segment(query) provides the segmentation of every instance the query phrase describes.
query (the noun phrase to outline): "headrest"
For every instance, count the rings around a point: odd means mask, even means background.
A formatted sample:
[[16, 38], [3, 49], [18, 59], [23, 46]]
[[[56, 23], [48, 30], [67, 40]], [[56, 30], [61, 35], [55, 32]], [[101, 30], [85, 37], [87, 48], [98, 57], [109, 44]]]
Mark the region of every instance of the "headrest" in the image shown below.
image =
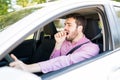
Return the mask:
[[48, 35], [55, 36], [53, 35], [57, 33], [57, 32], [56, 28], [53, 22], [50, 23], [44, 27], [44, 33]]
[[99, 28], [98, 21], [93, 19], [87, 19], [87, 24], [85, 28], [84, 33], [88, 39], [89, 38], [91, 40], [101, 32], [101, 29]]

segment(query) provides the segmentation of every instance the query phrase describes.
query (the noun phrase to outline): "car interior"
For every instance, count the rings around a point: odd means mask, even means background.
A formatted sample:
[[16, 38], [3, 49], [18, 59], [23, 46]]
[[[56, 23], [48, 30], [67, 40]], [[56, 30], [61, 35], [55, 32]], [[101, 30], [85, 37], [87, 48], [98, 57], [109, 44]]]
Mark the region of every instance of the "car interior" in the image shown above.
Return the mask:
[[[52, 51], [54, 48], [55, 43], [54, 34], [56, 34], [58, 31], [63, 30], [64, 26], [64, 16], [60, 17], [44, 26], [42, 30], [40, 29], [41, 31], [38, 30], [38, 31], [34, 33], [33, 37], [32, 37], [29, 39], [25, 39], [22, 43], [9, 53], [9, 54], [13, 54], [25, 63], [29, 64], [37, 62], [42, 61], [48, 60], [52, 52]], [[84, 33], [86, 36], [88, 38], [94, 43], [98, 44], [100, 48], [100, 53], [99, 51], [100, 55], [103, 51], [104, 53], [103, 45], [104, 47], [103, 42], [103, 40], [102, 27], [100, 23], [100, 18], [98, 17], [100, 17], [97, 11], [97, 9], [94, 9], [94, 8], [90, 10], [88, 7], [87, 9], [83, 10], [76, 11], [75, 13], [79, 13], [81, 15], [85, 16], [85, 17], [87, 20], [87, 24], [85, 28]], [[4, 59], [0, 61], [0, 66], [3, 66], [8, 65], [8, 61], [5, 59]], [[37, 38], [39, 39], [36, 39]]]
[[[52, 22], [50, 23], [44, 27], [43, 31], [39, 33], [41, 34], [40, 37], [39, 41], [37, 41], [37, 44], [40, 46], [37, 46], [36, 54], [33, 55], [31, 59], [32, 61], [30, 62], [34, 63], [40, 61], [44, 61], [49, 59], [50, 55], [52, 52], [52, 51], [54, 48], [55, 43], [54, 34], [58, 32], [60, 30], [55, 27], [60, 25], [55, 25], [55, 22]], [[93, 18], [88, 18], [87, 21], [87, 23], [84, 33], [86, 36], [88, 38], [93, 42], [99, 45], [100, 49], [100, 53], [104, 52], [103, 51], [103, 50], [102, 35], [101, 30], [98, 23], [98, 20], [92, 19]]]

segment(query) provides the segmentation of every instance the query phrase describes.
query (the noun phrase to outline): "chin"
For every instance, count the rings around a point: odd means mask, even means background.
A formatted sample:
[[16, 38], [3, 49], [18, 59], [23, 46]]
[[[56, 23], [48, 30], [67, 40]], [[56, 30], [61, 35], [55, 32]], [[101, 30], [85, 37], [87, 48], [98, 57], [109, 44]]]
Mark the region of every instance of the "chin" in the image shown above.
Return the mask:
[[72, 41], [70, 38], [66, 37], [67, 42], [68, 41]]
[[66, 37], [66, 40], [69, 41], [69, 38]]

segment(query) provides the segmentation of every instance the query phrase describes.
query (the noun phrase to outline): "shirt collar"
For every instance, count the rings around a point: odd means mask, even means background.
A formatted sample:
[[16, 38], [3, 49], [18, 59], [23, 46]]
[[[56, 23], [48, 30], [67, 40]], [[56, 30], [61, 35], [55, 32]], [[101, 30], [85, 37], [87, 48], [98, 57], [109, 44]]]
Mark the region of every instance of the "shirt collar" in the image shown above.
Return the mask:
[[86, 42], [91, 41], [84, 35], [77, 43], [73, 44], [69, 41], [66, 40], [64, 41], [70, 45], [75, 46], [79, 44], [82, 44]]

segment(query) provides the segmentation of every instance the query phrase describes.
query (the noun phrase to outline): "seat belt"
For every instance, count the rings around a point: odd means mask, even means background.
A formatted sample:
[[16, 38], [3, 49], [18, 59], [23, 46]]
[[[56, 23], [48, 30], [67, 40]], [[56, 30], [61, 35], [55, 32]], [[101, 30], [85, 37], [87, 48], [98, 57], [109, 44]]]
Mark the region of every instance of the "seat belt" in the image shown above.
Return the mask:
[[74, 47], [74, 48], [69, 51], [66, 55], [71, 54], [77, 49], [81, 47], [81, 46], [90, 42], [91, 41], [88, 41], [84, 43]]

